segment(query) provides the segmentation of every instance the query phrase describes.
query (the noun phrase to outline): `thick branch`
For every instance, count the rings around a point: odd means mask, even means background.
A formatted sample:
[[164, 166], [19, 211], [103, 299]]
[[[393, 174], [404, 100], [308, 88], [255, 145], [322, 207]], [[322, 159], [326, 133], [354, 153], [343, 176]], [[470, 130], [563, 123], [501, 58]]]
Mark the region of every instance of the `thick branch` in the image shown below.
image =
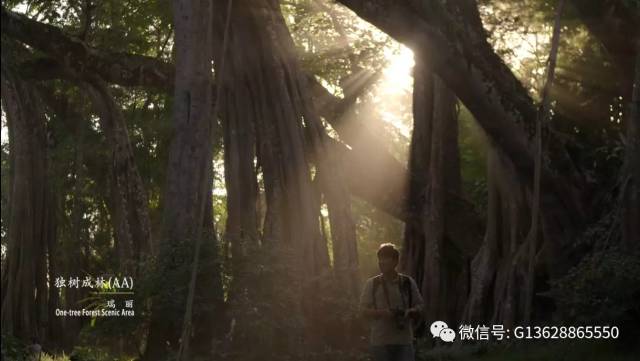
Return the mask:
[[[41, 23], [2, 8], [2, 32], [32, 47], [46, 55], [23, 63], [19, 67], [24, 76], [42, 80], [70, 77], [64, 67], [71, 67], [78, 71], [93, 72], [109, 83], [127, 86], [153, 87], [168, 91], [172, 89], [175, 70], [173, 64], [162, 62], [154, 58], [132, 54], [109, 52], [101, 49], [91, 48], [85, 43], [65, 33], [57, 27]], [[407, 220], [406, 203], [406, 168], [381, 146], [368, 146], [366, 150], [350, 144], [351, 149], [336, 141], [334, 146], [342, 148], [348, 164], [353, 165], [346, 168], [346, 175], [352, 192], [357, 196], [395, 217], [402, 220]], [[342, 117], [355, 102], [358, 96], [347, 96], [344, 100], [332, 95], [312, 76], [307, 76], [312, 89], [317, 111], [338, 131], [339, 135], [349, 142], [342, 126]], [[351, 95], [359, 94], [377, 79], [376, 74], [362, 73], [347, 92]], [[461, 199], [461, 204], [468, 209], [468, 203]]]
[[45, 54], [64, 66], [72, 69], [76, 72], [97, 74], [107, 82], [127, 86], [145, 86], [157, 88], [169, 88], [173, 83], [174, 69], [172, 65], [150, 57], [119, 52], [113, 52], [90, 47], [79, 39], [66, 34], [59, 28], [30, 19], [23, 15], [17, 14], [7, 10], [3, 6], [2, 11], [1, 25], [2, 33], [28, 45]]
[[[419, 56], [430, 60], [434, 69], [447, 85], [470, 110], [496, 147], [509, 158], [514, 165], [519, 179], [530, 188], [533, 175], [533, 158], [527, 135], [517, 124], [523, 121], [528, 124], [533, 124], [536, 112], [532, 102], [522, 87], [511, 81], [516, 78], [501, 64], [495, 62], [500, 58], [489, 57], [473, 49], [474, 44], [485, 50], [477, 38], [460, 38], [460, 29], [453, 29], [455, 23], [434, 25], [435, 20], [422, 16], [425, 10], [415, 8], [409, 0], [403, 1], [381, 0], [374, 1], [354, 0], [338, 0], [357, 14], [394, 38], [412, 48]], [[554, 196], [570, 215], [578, 215], [582, 213], [571, 186], [572, 180], [556, 175], [547, 168], [542, 173], [542, 187]]]

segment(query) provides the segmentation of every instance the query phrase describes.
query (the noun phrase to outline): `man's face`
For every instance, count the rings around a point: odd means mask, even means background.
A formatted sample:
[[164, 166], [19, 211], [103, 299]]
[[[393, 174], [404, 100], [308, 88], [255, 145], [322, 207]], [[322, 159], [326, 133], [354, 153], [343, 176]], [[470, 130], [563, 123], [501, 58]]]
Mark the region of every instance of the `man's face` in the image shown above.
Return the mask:
[[394, 270], [398, 264], [398, 260], [392, 257], [386, 257], [382, 256], [384, 257], [379, 257], [378, 260], [379, 268], [382, 273], [386, 273], [390, 272]]

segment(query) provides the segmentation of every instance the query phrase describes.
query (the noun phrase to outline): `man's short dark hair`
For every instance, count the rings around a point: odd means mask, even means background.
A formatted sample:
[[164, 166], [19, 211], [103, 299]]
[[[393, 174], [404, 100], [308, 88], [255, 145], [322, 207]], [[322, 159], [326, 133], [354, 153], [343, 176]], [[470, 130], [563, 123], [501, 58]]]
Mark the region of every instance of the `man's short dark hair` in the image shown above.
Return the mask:
[[396, 247], [393, 243], [384, 243], [382, 244], [381, 244], [377, 252], [378, 259], [379, 258], [392, 258], [398, 261], [400, 254]]

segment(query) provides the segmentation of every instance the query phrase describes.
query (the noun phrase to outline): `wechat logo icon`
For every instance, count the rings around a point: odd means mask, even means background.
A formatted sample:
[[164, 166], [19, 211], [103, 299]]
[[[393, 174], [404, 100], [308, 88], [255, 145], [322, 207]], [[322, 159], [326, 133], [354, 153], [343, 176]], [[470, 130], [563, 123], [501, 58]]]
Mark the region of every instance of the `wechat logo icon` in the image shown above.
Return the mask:
[[434, 338], [440, 338], [444, 342], [452, 342], [455, 340], [456, 334], [454, 330], [450, 329], [446, 323], [442, 321], [436, 321], [431, 324], [430, 329], [431, 333]]

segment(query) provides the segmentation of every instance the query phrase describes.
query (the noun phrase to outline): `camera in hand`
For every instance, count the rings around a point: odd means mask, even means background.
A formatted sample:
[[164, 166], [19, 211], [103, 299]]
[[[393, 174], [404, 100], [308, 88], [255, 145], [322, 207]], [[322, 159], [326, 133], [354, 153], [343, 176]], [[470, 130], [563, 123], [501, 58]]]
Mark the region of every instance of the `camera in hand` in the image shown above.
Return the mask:
[[396, 329], [403, 330], [406, 326], [407, 319], [405, 317], [405, 309], [395, 308], [390, 310], [393, 316], [394, 321], [396, 325]]

